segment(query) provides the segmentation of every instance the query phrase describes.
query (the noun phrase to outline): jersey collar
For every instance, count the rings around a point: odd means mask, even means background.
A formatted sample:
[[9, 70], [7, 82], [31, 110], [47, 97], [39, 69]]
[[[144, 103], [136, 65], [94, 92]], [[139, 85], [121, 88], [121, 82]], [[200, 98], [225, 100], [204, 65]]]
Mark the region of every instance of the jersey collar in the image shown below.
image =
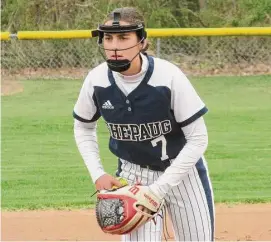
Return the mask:
[[[147, 83], [149, 80], [153, 72], [154, 68], [154, 62], [153, 57], [146, 55], [146, 57], [148, 61], [148, 67], [145, 75], [142, 81], [142, 83]], [[111, 84], [115, 84], [115, 79], [112, 71], [108, 68], [108, 78]], [[143, 72], [144, 70], [144, 64], [142, 70]]]

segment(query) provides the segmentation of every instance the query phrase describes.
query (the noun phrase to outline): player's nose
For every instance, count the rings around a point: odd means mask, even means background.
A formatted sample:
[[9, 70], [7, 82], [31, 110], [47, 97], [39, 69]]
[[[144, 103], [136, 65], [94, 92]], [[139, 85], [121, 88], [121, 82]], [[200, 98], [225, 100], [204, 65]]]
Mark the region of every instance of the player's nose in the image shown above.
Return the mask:
[[111, 42], [111, 49], [116, 50], [120, 49], [120, 40], [119, 42], [118, 38], [113, 38]]

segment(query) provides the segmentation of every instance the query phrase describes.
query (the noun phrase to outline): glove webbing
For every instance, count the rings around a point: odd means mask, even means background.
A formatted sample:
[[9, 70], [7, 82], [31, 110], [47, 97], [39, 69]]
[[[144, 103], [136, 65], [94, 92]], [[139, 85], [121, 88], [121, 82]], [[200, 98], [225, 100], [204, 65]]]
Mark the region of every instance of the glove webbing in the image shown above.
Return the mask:
[[[95, 205], [97, 206], [96, 213], [97, 220], [100, 227], [105, 227], [119, 224], [124, 218], [124, 208], [123, 210], [124, 205], [123, 201], [122, 201], [119, 199], [111, 199], [109, 200], [99, 200], [97, 204]], [[101, 212], [103, 215], [103, 216], [100, 214]], [[102, 210], [101, 208], [103, 208], [103, 212]]]

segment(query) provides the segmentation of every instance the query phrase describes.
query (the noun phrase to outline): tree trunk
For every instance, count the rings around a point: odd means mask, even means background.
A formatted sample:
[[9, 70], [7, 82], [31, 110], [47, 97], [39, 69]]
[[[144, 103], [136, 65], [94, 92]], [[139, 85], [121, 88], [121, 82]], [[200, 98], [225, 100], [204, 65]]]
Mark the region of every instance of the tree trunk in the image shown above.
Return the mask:
[[207, 3], [206, 0], [199, 0], [199, 3], [200, 9], [206, 8], [207, 7]]

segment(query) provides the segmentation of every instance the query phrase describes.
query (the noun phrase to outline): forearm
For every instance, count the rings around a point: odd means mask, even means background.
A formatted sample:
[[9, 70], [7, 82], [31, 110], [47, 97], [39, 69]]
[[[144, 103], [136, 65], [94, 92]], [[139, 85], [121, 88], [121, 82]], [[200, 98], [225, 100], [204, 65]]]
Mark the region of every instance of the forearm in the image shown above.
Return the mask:
[[101, 163], [101, 160], [99, 154], [99, 150], [97, 141], [96, 126], [96, 122], [92, 123], [84, 123], [77, 120], [74, 120], [74, 135], [77, 146], [80, 153], [89, 172], [91, 176], [93, 183], [102, 175], [106, 173], [105, 172]]
[[203, 118], [199, 118], [199, 119], [187, 126], [182, 129], [186, 138], [187, 142], [184, 147], [177, 156], [172, 163], [158, 179], [155, 183], [150, 186], [154, 193], [160, 196], [160, 197], [164, 197], [171, 188], [180, 184], [182, 180], [188, 173], [196, 163], [203, 155], [207, 147], [208, 143], [208, 139], [207, 130]]

